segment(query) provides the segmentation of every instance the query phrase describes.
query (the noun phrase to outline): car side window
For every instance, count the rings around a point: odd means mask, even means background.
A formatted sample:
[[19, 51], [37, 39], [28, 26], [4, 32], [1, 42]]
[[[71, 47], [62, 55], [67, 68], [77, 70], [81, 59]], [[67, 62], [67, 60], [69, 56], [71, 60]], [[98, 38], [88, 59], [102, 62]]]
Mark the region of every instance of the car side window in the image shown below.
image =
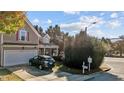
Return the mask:
[[42, 61], [44, 61], [46, 59], [42, 57]]
[[42, 60], [42, 56], [41, 58], [40, 55], [38, 59], [41, 60]]

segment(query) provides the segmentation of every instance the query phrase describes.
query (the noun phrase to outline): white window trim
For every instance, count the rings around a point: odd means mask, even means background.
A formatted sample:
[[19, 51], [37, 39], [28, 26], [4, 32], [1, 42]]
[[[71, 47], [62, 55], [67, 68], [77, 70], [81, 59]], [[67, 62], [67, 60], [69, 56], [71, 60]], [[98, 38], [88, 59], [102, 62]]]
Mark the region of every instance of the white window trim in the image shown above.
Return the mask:
[[[21, 29], [19, 32], [19, 40], [22, 41], [27, 41], [27, 31], [25, 29]], [[25, 34], [25, 40], [23, 40], [21, 39], [22, 33], [23, 31]]]

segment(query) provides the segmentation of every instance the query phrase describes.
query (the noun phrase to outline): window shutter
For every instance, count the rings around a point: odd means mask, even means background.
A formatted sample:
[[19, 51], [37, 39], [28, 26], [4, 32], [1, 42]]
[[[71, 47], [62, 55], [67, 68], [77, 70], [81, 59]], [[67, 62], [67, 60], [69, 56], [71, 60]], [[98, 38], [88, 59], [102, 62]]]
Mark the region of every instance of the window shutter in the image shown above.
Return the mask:
[[29, 41], [29, 32], [27, 32], [27, 41]]
[[20, 39], [19, 38], [19, 32], [17, 30], [16, 35], [16, 40]]

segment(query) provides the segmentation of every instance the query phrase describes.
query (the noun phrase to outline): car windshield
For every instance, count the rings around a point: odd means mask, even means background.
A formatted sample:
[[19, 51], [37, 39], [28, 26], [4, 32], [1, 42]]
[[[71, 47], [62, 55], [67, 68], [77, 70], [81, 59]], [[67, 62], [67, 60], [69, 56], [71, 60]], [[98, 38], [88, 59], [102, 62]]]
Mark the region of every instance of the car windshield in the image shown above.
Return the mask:
[[53, 58], [49, 56], [43, 55], [40, 56], [42, 60], [53, 60]]
[[48, 57], [43, 59], [47, 60], [52, 60], [52, 58], [50, 57]]

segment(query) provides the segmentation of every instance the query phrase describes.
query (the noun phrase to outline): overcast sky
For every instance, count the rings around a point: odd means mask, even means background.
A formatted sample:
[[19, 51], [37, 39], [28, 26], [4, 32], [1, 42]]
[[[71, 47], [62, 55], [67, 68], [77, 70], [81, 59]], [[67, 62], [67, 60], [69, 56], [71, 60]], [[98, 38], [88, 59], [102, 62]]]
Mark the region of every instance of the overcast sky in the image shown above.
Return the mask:
[[[67, 32], [69, 32], [70, 35], [76, 35], [74, 34], [79, 33], [80, 30], [86, 28], [84, 27], [88, 27], [88, 34], [101, 38], [101, 37], [114, 38], [115, 38], [121, 35], [124, 35], [124, 12], [102, 12], [89, 11], [80, 11], [82, 12], [74, 11], [43, 11], [39, 11], [37, 12], [27, 12], [27, 15], [29, 19], [32, 23], [32, 24], [37, 25], [35, 24], [40, 25], [45, 31], [50, 25], [55, 26], [56, 24], [60, 25], [62, 31]], [[91, 25], [92, 22], [97, 22], [97, 24]]]

